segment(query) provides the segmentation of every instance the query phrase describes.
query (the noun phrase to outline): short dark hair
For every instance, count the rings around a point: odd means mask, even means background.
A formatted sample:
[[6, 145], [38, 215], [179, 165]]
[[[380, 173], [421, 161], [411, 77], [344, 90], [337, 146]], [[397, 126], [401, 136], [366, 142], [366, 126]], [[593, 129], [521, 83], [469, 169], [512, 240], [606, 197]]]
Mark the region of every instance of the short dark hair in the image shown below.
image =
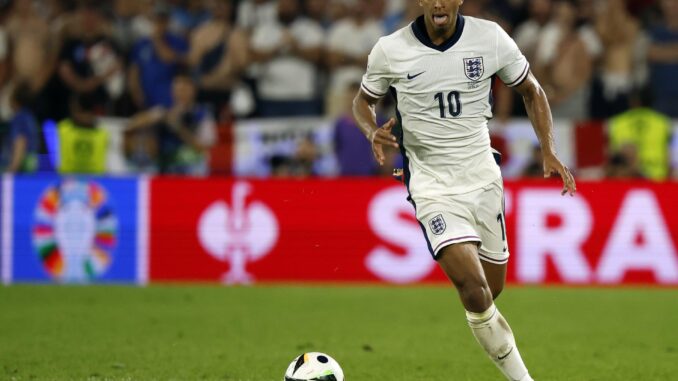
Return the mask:
[[79, 111], [90, 112], [94, 112], [97, 106], [96, 101], [94, 96], [90, 93], [91, 94], [76, 94], [71, 97], [71, 107], [78, 107]]
[[35, 94], [31, 87], [29, 83], [25, 82], [21, 82], [16, 85], [12, 93], [11, 100], [19, 106], [24, 107], [29, 106], [33, 104], [35, 98]]

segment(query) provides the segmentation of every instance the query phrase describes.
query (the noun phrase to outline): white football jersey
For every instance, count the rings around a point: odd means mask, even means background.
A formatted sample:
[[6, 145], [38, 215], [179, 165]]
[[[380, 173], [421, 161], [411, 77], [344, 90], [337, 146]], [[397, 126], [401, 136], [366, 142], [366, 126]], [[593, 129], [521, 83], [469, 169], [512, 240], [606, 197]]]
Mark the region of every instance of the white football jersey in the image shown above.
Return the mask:
[[378, 98], [392, 91], [397, 101], [397, 110], [403, 131], [401, 142], [405, 157], [405, 176], [412, 198], [466, 193], [486, 186], [500, 177], [501, 173], [492, 156], [487, 121], [492, 117], [491, 104], [492, 79], [495, 74], [510, 87], [518, 85], [527, 77], [529, 70], [528, 62], [508, 34], [494, 22], [458, 15], [456, 31], [450, 39], [439, 46], [433, 45], [427, 34], [422, 16], [406, 27], [379, 39], [369, 55], [367, 70], [363, 77], [361, 87], [365, 93]]

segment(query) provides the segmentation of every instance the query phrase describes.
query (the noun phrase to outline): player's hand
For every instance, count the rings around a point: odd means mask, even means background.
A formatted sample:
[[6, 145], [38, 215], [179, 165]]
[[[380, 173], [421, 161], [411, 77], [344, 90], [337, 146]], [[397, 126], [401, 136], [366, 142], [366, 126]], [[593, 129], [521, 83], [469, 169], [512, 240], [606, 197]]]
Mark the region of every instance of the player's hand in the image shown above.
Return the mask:
[[398, 148], [398, 144], [394, 135], [392, 135], [391, 131], [396, 122], [395, 118], [392, 118], [379, 128], [372, 131], [372, 132], [368, 138], [370, 141], [372, 146], [372, 150], [375, 158], [380, 165], [384, 165], [385, 160], [384, 149], [383, 150], [384, 145], [396, 148]]
[[568, 168], [560, 162], [560, 160], [554, 155], [545, 155], [543, 164], [544, 170], [544, 177], [547, 178], [551, 177], [552, 174], [558, 174], [562, 178], [563, 184], [563, 189], [561, 195], [568, 193], [573, 197], [576, 190], [576, 184], [572, 174]]

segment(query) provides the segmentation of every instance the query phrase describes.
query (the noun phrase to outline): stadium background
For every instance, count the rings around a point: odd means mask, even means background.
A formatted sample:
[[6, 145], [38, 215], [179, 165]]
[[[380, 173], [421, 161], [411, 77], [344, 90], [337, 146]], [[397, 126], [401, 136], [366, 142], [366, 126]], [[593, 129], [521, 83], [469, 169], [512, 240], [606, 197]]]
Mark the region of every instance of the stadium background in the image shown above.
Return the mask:
[[[296, 352], [315, 349], [332, 352], [355, 378], [373, 376], [364, 359], [386, 359], [390, 379], [440, 379], [446, 374], [440, 344], [421, 347], [436, 340], [414, 317], [440, 322], [439, 314], [459, 315], [445, 280], [430, 257], [402, 185], [390, 175], [401, 164], [397, 152], [390, 152], [387, 166], [377, 168], [368, 144], [350, 119], [350, 104], [374, 41], [417, 17], [416, 0], [78, 1], [0, 0], [0, 200], [0, 273], [5, 287], [0, 288], [0, 327], [7, 343], [0, 351], [0, 379], [142, 379], [276, 379]], [[493, 146], [502, 152], [506, 192], [506, 220], [511, 256], [508, 279], [513, 286], [499, 304], [514, 307], [512, 324], [533, 347], [528, 350], [538, 373], [552, 379], [672, 379], [676, 370], [674, 321], [678, 280], [678, 200], [678, 0], [466, 0], [461, 13], [497, 21], [519, 44], [552, 104], [559, 157], [575, 172], [579, 191], [575, 198], [561, 197], [559, 181], [542, 179], [540, 151], [520, 100], [497, 80], [493, 93], [495, 118], [489, 123]], [[157, 357], [122, 352], [134, 335], [148, 335], [147, 352], [188, 336], [189, 354], [181, 358], [162, 351]], [[496, 376], [478, 351], [453, 363], [460, 379], [491, 379]], [[612, 310], [626, 317], [627, 325], [606, 325], [575, 314], [580, 308], [600, 316]], [[548, 352], [576, 353], [577, 368], [548, 356]], [[294, 325], [302, 319], [307, 326], [303, 333], [277, 332], [273, 327]], [[246, 363], [261, 350], [272, 359], [254, 370]], [[378, 112], [380, 121], [393, 116], [393, 100], [385, 99]], [[64, 360], [66, 367], [34, 363], [35, 356]], [[91, 348], [92, 362], [76, 366], [82, 347]], [[559, 348], [553, 342], [572, 335], [589, 336]], [[202, 284], [265, 284], [254, 288], [194, 286]], [[103, 284], [81, 288], [30, 286], [34, 284]], [[109, 284], [150, 284], [148, 288], [126, 289]], [[220, 337], [216, 329], [234, 326], [241, 330]], [[107, 347], [89, 347], [80, 331]], [[61, 336], [40, 328], [50, 324], [63, 328]], [[375, 336], [390, 330], [402, 332], [402, 337]], [[366, 312], [380, 302], [383, 308], [375, 317]], [[411, 285], [406, 289], [373, 287], [384, 284]], [[121, 313], [127, 309], [138, 315], [139, 322]], [[579, 287], [575, 290], [550, 288], [553, 284]], [[266, 315], [287, 305], [296, 310]], [[120, 337], [101, 328], [110, 322]], [[412, 370], [405, 365], [414, 361], [424, 364]], [[352, 318], [365, 323], [356, 332]], [[418, 347], [417, 355], [409, 355], [408, 345]], [[446, 334], [467, 338], [460, 329]], [[46, 334], [38, 347], [33, 336]], [[542, 336], [553, 341], [539, 346]]]

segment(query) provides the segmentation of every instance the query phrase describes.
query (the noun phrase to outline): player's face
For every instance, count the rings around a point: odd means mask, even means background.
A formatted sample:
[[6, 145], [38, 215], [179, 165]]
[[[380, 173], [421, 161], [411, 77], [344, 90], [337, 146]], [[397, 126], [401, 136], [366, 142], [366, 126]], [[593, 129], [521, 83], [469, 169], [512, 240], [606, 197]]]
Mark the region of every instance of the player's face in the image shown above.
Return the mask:
[[459, 8], [463, 2], [463, 0], [419, 0], [419, 4], [423, 8], [424, 16], [426, 19], [427, 24], [433, 26], [434, 30], [439, 33], [443, 33], [446, 32], [453, 27]]

